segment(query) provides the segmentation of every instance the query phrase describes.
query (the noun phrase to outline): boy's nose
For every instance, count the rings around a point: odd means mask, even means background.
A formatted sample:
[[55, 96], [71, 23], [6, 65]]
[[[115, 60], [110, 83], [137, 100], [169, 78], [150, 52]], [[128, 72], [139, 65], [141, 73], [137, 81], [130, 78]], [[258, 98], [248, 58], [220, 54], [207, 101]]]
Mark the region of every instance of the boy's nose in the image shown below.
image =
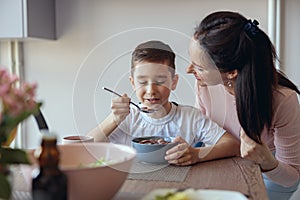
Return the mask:
[[147, 86], [147, 93], [155, 93], [155, 89], [156, 85], [155, 83], [149, 83]]
[[191, 64], [189, 64], [186, 69], [186, 73], [194, 73], [194, 66]]

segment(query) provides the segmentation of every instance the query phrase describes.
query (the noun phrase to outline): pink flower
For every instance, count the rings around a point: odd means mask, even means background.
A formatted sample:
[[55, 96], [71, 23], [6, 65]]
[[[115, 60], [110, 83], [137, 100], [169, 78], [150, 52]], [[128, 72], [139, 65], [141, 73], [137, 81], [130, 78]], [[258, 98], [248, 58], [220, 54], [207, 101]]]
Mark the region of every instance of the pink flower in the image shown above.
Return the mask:
[[10, 89], [10, 85], [6, 84], [2, 84], [4, 85], [0, 85], [0, 96], [3, 96], [8, 93], [9, 89]]
[[[4, 134], [2, 133], [7, 131], [5, 130], [10, 130], [13, 128], [30, 115], [34, 113], [40, 105], [34, 100], [35, 96], [35, 91], [38, 85], [34, 84], [30, 84], [26, 82], [22, 83], [21, 87], [16, 87], [16, 84], [19, 79], [16, 75], [11, 75], [4, 69], [0, 68], [0, 101], [1, 105], [0, 122], [0, 134]], [[4, 141], [0, 141], [0, 146]], [[3, 119], [5, 119], [5, 123], [3, 123]], [[0, 136], [0, 138], [6, 138]]]
[[[11, 75], [4, 69], [0, 68], [0, 147], [1, 153], [0, 157], [6, 158], [1, 160], [5, 165], [8, 164], [24, 163], [29, 164], [25, 151], [22, 155], [22, 150], [18, 149], [11, 149], [7, 148], [10, 144], [13, 139], [12, 132], [17, 125], [24, 120], [29, 116], [35, 113], [39, 108], [41, 104], [36, 102], [34, 99], [35, 94], [36, 84], [29, 84], [25, 82], [20, 87], [16, 87], [16, 84], [19, 79], [16, 75]], [[3, 175], [0, 171], [0, 180], [1, 184], [8, 182], [4, 179], [3, 181]], [[3, 189], [0, 193], [1, 199], [3, 196]]]

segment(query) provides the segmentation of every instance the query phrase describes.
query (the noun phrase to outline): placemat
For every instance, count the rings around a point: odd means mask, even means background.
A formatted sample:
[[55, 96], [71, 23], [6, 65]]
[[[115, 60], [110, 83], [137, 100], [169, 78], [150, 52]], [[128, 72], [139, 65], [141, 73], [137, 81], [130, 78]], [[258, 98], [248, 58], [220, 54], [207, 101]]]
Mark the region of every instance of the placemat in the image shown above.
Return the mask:
[[141, 162], [135, 160], [133, 163], [132, 167], [128, 176], [128, 179], [147, 180], [165, 181], [172, 182], [184, 182], [185, 179], [191, 167], [192, 166], [178, 166], [166, 164], [153, 164]]
[[31, 194], [30, 192], [22, 191], [13, 191], [11, 199], [14, 200], [32, 200]]

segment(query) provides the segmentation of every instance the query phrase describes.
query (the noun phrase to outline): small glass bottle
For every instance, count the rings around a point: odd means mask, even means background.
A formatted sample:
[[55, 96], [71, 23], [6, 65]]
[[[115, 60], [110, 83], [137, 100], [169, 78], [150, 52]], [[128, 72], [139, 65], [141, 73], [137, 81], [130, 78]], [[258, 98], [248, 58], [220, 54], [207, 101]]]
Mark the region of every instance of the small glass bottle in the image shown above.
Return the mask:
[[32, 194], [33, 200], [67, 200], [67, 178], [65, 174], [59, 169], [59, 158], [60, 154], [56, 144], [57, 142], [56, 136], [53, 134], [45, 133], [42, 139], [41, 146], [41, 151], [40, 155], [38, 159], [40, 168], [39, 174], [32, 180]]

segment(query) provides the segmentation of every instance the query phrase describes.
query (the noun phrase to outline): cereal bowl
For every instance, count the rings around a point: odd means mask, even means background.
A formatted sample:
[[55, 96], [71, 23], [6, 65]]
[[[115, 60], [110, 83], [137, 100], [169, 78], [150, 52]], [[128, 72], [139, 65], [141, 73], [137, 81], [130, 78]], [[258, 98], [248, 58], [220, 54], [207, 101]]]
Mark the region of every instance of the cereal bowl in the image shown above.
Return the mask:
[[165, 160], [166, 151], [175, 146], [179, 143], [173, 143], [174, 137], [151, 136], [145, 136], [143, 137], [139, 137], [133, 138], [132, 143], [133, 148], [136, 150], [137, 154], [136, 156], [140, 161], [149, 163], [160, 164], [165, 164], [169, 163]]

